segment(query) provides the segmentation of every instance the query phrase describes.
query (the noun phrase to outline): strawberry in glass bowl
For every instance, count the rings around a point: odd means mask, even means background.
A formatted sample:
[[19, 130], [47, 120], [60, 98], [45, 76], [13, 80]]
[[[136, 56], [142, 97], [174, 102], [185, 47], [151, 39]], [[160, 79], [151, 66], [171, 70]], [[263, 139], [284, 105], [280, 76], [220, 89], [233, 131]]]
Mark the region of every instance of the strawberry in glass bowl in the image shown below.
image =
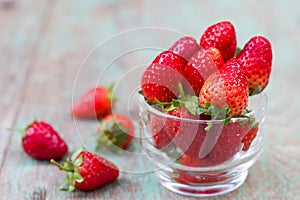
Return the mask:
[[226, 21], [212, 25], [206, 29], [200, 39], [198, 49], [190, 37], [184, 37], [175, 42], [170, 49], [159, 54], [146, 69], [141, 77], [141, 89], [139, 98], [140, 116], [141, 144], [142, 148], [149, 159], [159, 170], [154, 171], [160, 183], [170, 190], [183, 195], [204, 197], [223, 194], [235, 190], [246, 180], [249, 168], [255, 163], [262, 151], [263, 141], [263, 129], [267, 103], [267, 95], [263, 91], [269, 81], [272, 62], [272, 51], [270, 42], [264, 37], [256, 36], [250, 39], [240, 51], [238, 51], [234, 26], [230, 22]]

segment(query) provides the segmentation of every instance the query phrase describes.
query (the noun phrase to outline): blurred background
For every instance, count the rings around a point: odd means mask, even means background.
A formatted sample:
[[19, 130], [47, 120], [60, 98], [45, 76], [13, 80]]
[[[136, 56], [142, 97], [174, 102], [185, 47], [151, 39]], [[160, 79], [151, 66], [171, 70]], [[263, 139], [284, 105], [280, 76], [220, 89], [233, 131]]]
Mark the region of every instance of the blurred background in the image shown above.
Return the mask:
[[[231, 21], [236, 28], [238, 46], [242, 47], [253, 36], [262, 35], [270, 39], [273, 50], [273, 66], [270, 83], [266, 90], [269, 101], [265, 132], [266, 140], [265, 150], [260, 161], [253, 167], [245, 184], [238, 190], [224, 196], [224, 199], [249, 199], [295, 199], [300, 196], [300, 136], [299, 132], [300, 110], [299, 85], [300, 61], [297, 55], [300, 51], [300, 2], [296, 0], [246, 0], [176, 1], [100, 0], [72, 1], [44, 0], [40, 1], [26, 0], [0, 0], [0, 91], [2, 95], [0, 101], [0, 125], [1, 137], [0, 144], [1, 174], [0, 183], [4, 185], [0, 190], [4, 195], [15, 194], [31, 197], [36, 186], [40, 185], [52, 195], [65, 198], [58, 190], [58, 182], [52, 177], [50, 183], [45, 181], [42, 174], [32, 176], [36, 183], [28, 189], [13, 187], [8, 190], [9, 186], [24, 182], [34, 170], [43, 168], [44, 163], [34, 163], [21, 153], [18, 135], [7, 134], [6, 127], [24, 126], [34, 118], [44, 120], [53, 124], [70, 143], [70, 150], [74, 150], [86, 140], [91, 141], [90, 135], [82, 135], [96, 131], [97, 123], [74, 121], [69, 114], [73, 98], [77, 99], [85, 90], [100, 83], [108, 84], [122, 79], [122, 75], [137, 66], [146, 64], [162, 49], [168, 49], [173, 41], [183, 35], [190, 35], [198, 40], [205, 29], [212, 24], [226, 20]], [[89, 194], [76, 194], [71, 198], [88, 197], [97, 197], [101, 198], [113, 196], [125, 199], [180, 199], [184, 197], [170, 193], [158, 185], [152, 173], [145, 176], [136, 176], [134, 180], [129, 176], [123, 176], [117, 185]], [[111, 63], [117, 56], [139, 47], [151, 47], [151, 50], [136, 51], [115, 62]], [[24, 167], [16, 166], [16, 161], [8, 160], [12, 156], [31, 167], [24, 171]], [[126, 101], [128, 98], [125, 87], [119, 98]], [[81, 132], [81, 141], [73, 133]], [[15, 175], [10, 172], [11, 166], [15, 168]], [[130, 93], [137, 88], [129, 87]], [[47, 167], [56, 177], [55, 171]], [[122, 80], [119, 85], [127, 85]], [[152, 29], [161, 30], [150, 33]], [[17, 182], [12, 176], [18, 176]], [[132, 80], [138, 81], [134, 75]]]

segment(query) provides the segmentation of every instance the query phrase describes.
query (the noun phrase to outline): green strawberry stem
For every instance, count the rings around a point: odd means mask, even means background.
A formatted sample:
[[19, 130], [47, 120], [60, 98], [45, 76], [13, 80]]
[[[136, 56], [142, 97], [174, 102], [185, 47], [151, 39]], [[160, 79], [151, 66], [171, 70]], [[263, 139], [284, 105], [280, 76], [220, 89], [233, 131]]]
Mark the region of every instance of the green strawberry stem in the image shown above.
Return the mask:
[[26, 131], [22, 129], [14, 128], [9, 128], [6, 130], [11, 131], [15, 131], [21, 133], [23, 139], [26, 135]]
[[55, 165], [56, 166], [61, 170], [63, 170], [69, 172], [74, 172], [74, 169], [66, 167], [66, 166], [60, 164], [53, 159], [52, 160], [51, 158], [50, 163]]
[[11, 131], [16, 131], [20, 133], [21, 133], [23, 139], [26, 135], [26, 131], [28, 128], [30, 126], [37, 121], [36, 119], [34, 120], [25, 127], [25, 129], [13, 128], [9, 128], [6, 130]]
[[[67, 157], [66, 161], [62, 164], [60, 164], [53, 159], [50, 160], [50, 162], [61, 170], [67, 171], [66, 172], [66, 176], [63, 182], [60, 186], [60, 189], [67, 189], [68, 192], [72, 192], [75, 188], [76, 181], [78, 183], [79, 183], [83, 181], [83, 179], [79, 172], [79, 166], [82, 164], [83, 160], [83, 156], [78, 157], [82, 151], [83, 149], [81, 148], [77, 150], [73, 153], [73, 154]], [[66, 186], [69, 185], [68, 187]]]

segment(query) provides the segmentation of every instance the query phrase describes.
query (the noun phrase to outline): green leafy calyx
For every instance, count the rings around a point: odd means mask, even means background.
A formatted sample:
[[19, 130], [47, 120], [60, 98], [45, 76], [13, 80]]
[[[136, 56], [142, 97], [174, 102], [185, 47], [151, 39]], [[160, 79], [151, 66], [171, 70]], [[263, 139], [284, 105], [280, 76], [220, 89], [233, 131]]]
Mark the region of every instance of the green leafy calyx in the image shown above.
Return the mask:
[[100, 127], [97, 146], [96, 149], [99, 150], [103, 148], [105, 146], [114, 149], [119, 149], [117, 148], [113, 148], [116, 146], [120, 148], [123, 148], [124, 142], [125, 144], [128, 139], [128, 135], [127, 134], [129, 130], [120, 123], [117, 123], [113, 118], [106, 122], [102, 121], [100, 124]]
[[60, 164], [54, 160], [52, 159], [49, 161], [56, 166], [61, 170], [67, 171], [66, 172], [66, 177], [60, 187], [60, 189], [65, 190], [69, 191], [67, 192], [71, 192], [75, 189], [75, 185], [76, 183], [80, 183], [83, 181], [83, 177], [81, 176], [79, 171], [79, 167], [83, 162], [83, 156], [79, 156], [82, 151], [82, 148], [80, 148], [71, 155], [67, 157], [66, 161], [62, 164]]

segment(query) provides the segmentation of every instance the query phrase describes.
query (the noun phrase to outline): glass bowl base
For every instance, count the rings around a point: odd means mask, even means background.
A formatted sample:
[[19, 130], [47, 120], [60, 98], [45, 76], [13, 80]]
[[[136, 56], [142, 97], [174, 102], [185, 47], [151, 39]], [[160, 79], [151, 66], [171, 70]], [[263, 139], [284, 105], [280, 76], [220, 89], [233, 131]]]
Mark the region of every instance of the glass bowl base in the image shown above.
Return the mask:
[[178, 182], [171, 179], [167, 176], [165, 175], [163, 171], [160, 170], [155, 172], [157, 178], [162, 185], [169, 190], [181, 195], [199, 197], [210, 197], [220, 195], [231, 192], [232, 191], [236, 189], [244, 183], [246, 179], [248, 174], [248, 170], [245, 171], [234, 176], [229, 179], [218, 182], [212, 183], [212, 182], [205, 184], [187, 184]]

